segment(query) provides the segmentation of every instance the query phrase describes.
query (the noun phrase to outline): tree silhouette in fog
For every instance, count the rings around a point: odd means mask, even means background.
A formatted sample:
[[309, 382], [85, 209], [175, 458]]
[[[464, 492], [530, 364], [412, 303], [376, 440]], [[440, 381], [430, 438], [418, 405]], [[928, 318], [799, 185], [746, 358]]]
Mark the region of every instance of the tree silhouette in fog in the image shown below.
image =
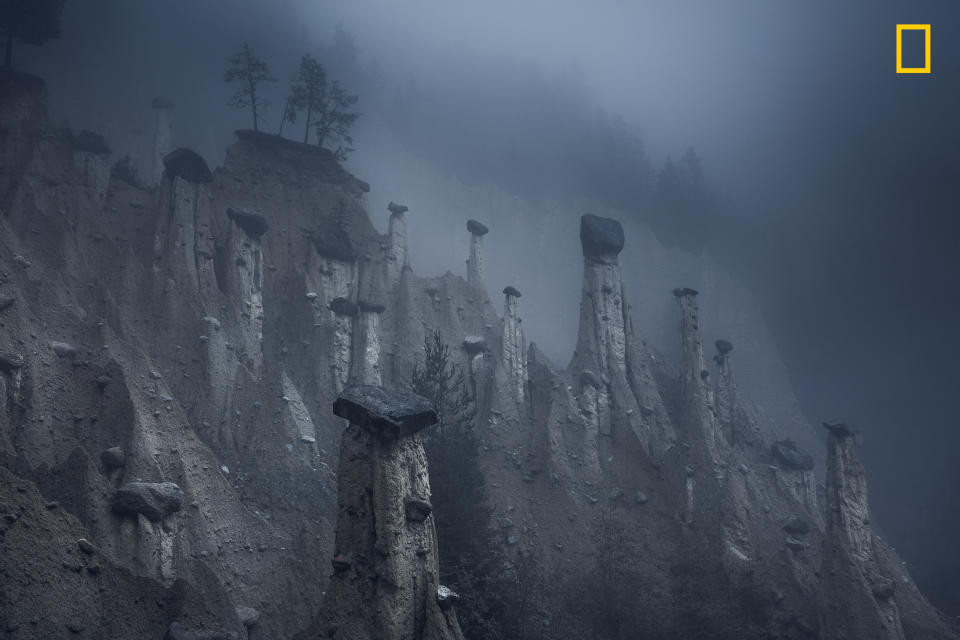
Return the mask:
[[285, 119], [293, 124], [299, 111], [305, 111], [304, 143], [308, 142], [313, 115], [323, 109], [327, 88], [327, 82], [326, 73], [322, 65], [310, 55], [306, 53], [301, 60], [295, 82], [290, 88], [285, 111]]
[[352, 112], [351, 108], [358, 102], [358, 96], [349, 94], [337, 81], [328, 82], [327, 74], [322, 64], [307, 53], [303, 57], [287, 98], [284, 114], [285, 121], [295, 123], [298, 112], [305, 112], [304, 143], [308, 143], [312, 126], [316, 137], [317, 145], [322, 147], [327, 143], [338, 160], [344, 160], [353, 149], [350, 145], [354, 142], [349, 131], [359, 117], [359, 113]]
[[262, 83], [276, 81], [270, 74], [267, 64], [252, 52], [247, 42], [243, 42], [241, 49], [233, 54], [228, 59], [228, 66], [224, 74], [224, 82], [237, 85], [235, 91], [228, 104], [238, 109], [251, 108], [253, 120], [253, 131], [259, 131], [259, 126], [262, 116], [257, 107], [264, 109], [271, 103], [264, 100], [259, 92], [259, 87]]
[[61, 34], [60, 20], [65, 0], [1, 0], [0, 5], [0, 31], [6, 39], [5, 60], [5, 67], [10, 68], [12, 63], [13, 40], [16, 39], [27, 44], [40, 45], [50, 39], [58, 38]]

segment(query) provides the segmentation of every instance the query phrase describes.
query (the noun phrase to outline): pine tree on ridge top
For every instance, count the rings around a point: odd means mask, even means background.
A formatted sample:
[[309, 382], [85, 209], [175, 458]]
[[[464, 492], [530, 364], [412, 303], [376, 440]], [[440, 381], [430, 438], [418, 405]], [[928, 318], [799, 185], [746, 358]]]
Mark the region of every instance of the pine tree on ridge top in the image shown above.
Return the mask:
[[283, 116], [285, 121], [295, 123], [298, 112], [306, 111], [303, 142], [308, 144], [312, 126], [315, 132], [318, 146], [323, 147], [328, 141], [336, 145], [330, 149], [338, 160], [342, 161], [354, 150], [351, 146], [353, 139], [348, 132], [361, 114], [348, 110], [358, 102], [358, 97], [345, 91], [337, 81], [328, 82], [327, 74], [322, 64], [310, 55], [306, 53], [301, 60], [297, 73], [287, 98]]
[[267, 108], [271, 103], [262, 99], [258, 93], [258, 85], [264, 82], [273, 82], [277, 80], [270, 76], [268, 65], [254, 54], [245, 40], [240, 50], [232, 54], [228, 59], [228, 66], [224, 74], [224, 82], [237, 84], [235, 91], [228, 104], [239, 109], [251, 107], [253, 120], [253, 131], [259, 131], [259, 123], [263, 118], [258, 111], [258, 107]]

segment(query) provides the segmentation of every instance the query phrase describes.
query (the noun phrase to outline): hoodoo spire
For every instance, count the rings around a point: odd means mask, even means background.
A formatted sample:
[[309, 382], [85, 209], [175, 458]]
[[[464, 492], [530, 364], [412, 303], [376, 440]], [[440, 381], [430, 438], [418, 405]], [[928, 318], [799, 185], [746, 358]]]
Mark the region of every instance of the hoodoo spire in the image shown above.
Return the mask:
[[437, 415], [427, 399], [412, 394], [388, 391], [378, 386], [360, 385], [346, 388], [333, 404], [333, 412], [350, 423], [341, 438], [337, 489], [338, 507], [334, 556], [331, 560], [333, 575], [319, 615], [307, 637], [378, 638], [385, 640], [463, 640], [452, 603], [458, 596], [439, 582], [438, 551], [426, 457], [421, 438], [412, 436], [436, 423]]
[[821, 591], [828, 602], [824, 608], [830, 628], [839, 636], [902, 640], [905, 636], [900, 614], [894, 595], [897, 585], [896, 577], [885, 570], [878, 558], [870, 521], [865, 471], [853, 448], [854, 432], [844, 422], [828, 422], [823, 425], [828, 431], [826, 493], [826, 535], [821, 573], [826, 583]]
[[391, 201], [387, 208], [390, 213], [388, 235], [388, 252], [386, 258], [386, 265], [388, 277], [388, 281], [392, 284], [397, 282], [404, 267], [409, 264], [407, 240], [407, 232], [404, 214], [410, 209], [406, 206], [398, 204]]
[[725, 462], [727, 444], [716, 420], [713, 389], [709, 377], [709, 372], [705, 365], [699, 323], [699, 314], [696, 290], [684, 287], [672, 290], [678, 304], [681, 339], [681, 392], [688, 411], [693, 419], [689, 424], [695, 424], [701, 431], [697, 438], [702, 439], [711, 463], [718, 466]]
[[522, 320], [519, 316], [519, 300], [521, 296], [521, 292], [512, 286], [507, 286], [503, 291], [505, 298], [502, 351], [503, 363], [510, 377], [516, 400], [521, 402], [524, 398], [527, 378], [526, 351], [522, 325]]
[[484, 269], [482, 252], [483, 246], [483, 238], [489, 231], [488, 227], [476, 220], [471, 219], [466, 222], [467, 229], [470, 234], [470, 245], [469, 256], [467, 260], [467, 281], [469, 285], [476, 287], [482, 286]]

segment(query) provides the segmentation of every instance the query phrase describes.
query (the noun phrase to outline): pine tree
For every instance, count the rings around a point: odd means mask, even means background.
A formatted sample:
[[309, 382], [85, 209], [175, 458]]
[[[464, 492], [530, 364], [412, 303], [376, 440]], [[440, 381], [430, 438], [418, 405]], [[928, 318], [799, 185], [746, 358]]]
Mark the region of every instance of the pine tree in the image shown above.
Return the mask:
[[322, 65], [314, 58], [307, 53], [301, 60], [295, 82], [291, 87], [285, 114], [287, 120], [294, 124], [297, 111], [306, 111], [306, 118], [303, 143], [308, 143], [310, 130], [314, 115], [319, 115], [324, 111], [327, 99], [327, 82], [326, 73]]
[[5, 66], [10, 69], [12, 62], [13, 38], [28, 44], [39, 45], [50, 39], [58, 38], [61, 34], [60, 21], [65, 0], [3, 0], [0, 4], [0, 32], [6, 38], [5, 47]]
[[332, 143], [336, 145], [332, 150], [339, 161], [345, 160], [348, 154], [354, 150], [351, 146], [353, 140], [349, 133], [350, 129], [359, 117], [359, 113], [347, 111], [359, 101], [357, 96], [348, 94], [335, 80], [331, 86], [324, 108], [317, 120], [315, 127], [317, 132], [318, 145], [323, 146], [328, 137]]
[[241, 49], [228, 58], [228, 66], [224, 75], [224, 83], [237, 83], [237, 87], [228, 105], [241, 109], [248, 107], [252, 108], [253, 130], [258, 132], [261, 119], [258, 107], [265, 109], [270, 103], [262, 99], [262, 95], [258, 93], [260, 85], [264, 82], [273, 82], [277, 80], [270, 76], [269, 68], [265, 62], [253, 54], [247, 42], [243, 42]]

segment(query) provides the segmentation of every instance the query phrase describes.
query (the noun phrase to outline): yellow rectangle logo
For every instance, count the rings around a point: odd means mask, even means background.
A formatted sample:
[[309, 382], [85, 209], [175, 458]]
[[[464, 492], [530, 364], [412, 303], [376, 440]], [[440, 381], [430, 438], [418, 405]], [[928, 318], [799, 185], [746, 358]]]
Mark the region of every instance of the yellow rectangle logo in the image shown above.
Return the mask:
[[[905, 73], [931, 73], [931, 25], [927, 24], [898, 24], [896, 27], [896, 71], [898, 74]], [[906, 30], [915, 30], [924, 32], [925, 47], [925, 66], [921, 67], [903, 67], [902, 62], [902, 33]]]

